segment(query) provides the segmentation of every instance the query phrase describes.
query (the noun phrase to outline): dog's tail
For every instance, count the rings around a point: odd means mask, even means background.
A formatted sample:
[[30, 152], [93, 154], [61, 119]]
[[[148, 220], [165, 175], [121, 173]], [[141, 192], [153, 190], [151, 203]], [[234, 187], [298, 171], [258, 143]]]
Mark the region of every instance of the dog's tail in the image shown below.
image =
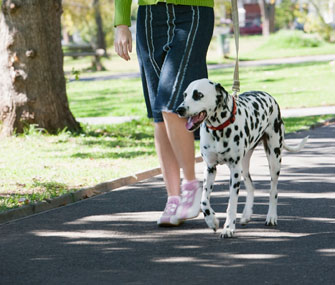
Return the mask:
[[283, 145], [284, 149], [290, 152], [298, 152], [303, 148], [307, 141], [309, 137], [308, 135], [307, 137], [306, 137], [301, 141], [299, 145], [293, 147], [289, 146], [284, 142], [286, 141], [283, 141]]

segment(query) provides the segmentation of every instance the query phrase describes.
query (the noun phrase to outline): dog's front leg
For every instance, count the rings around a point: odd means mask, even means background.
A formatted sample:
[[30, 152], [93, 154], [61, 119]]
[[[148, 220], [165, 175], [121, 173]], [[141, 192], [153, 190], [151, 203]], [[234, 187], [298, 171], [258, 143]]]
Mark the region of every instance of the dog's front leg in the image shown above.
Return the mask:
[[215, 217], [215, 213], [211, 207], [210, 202], [210, 195], [213, 189], [214, 181], [215, 181], [216, 171], [217, 171], [215, 166], [211, 167], [207, 166], [205, 169], [204, 176], [203, 190], [201, 204], [201, 208], [204, 215], [205, 220], [209, 228], [213, 229], [215, 231], [218, 229], [219, 225], [219, 220]]
[[227, 216], [222, 233], [220, 234], [221, 238], [226, 238], [233, 237], [233, 235], [235, 231], [236, 223], [237, 208], [239, 189], [240, 191], [240, 182], [241, 178], [242, 170], [241, 166], [237, 165], [233, 165], [235, 166], [229, 166], [230, 170], [230, 189], [229, 193], [230, 193], [229, 201], [226, 214]]

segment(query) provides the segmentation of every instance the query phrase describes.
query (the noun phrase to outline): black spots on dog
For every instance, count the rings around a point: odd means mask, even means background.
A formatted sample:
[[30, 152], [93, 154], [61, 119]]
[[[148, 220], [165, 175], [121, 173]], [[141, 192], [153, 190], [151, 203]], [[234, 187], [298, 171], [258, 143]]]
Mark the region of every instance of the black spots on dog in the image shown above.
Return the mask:
[[240, 138], [244, 137], [243, 136], [243, 134], [241, 130], [240, 132]]
[[[230, 150], [232, 149], [228, 148], [224, 151], [219, 153], [219, 154], [224, 155], [229, 152], [230, 152]], [[224, 161], [226, 161], [225, 159]]]
[[276, 193], [275, 198], [276, 199], [278, 199], [278, 193]]
[[266, 133], [264, 133], [264, 134], [261, 139], [262, 139], [264, 148], [266, 152], [270, 155], [271, 153], [271, 151], [268, 145], [269, 137], [270, 136]]
[[223, 99], [223, 95], [222, 94], [218, 94], [216, 97], [216, 104], [217, 106], [222, 103]]
[[247, 110], [247, 109], [244, 109], [246, 118], [250, 117], [249, 116], [249, 114]]
[[204, 206], [207, 206], [207, 203], [206, 202], [202, 202], [203, 207]]
[[240, 116], [242, 114], [240, 109], [237, 110], [237, 111]]
[[246, 136], [249, 136], [250, 134], [250, 130], [249, 129], [247, 120], [245, 120], [245, 124], [244, 129]]
[[209, 209], [205, 209], [207, 210], [203, 211], [204, 217], [211, 215], [210, 214], [210, 210]]
[[214, 113], [210, 118], [211, 121], [214, 122], [217, 120], [216, 112], [214, 112]]
[[[245, 137], [244, 141], [245, 149], [247, 147], [248, 143], [247, 139]], [[243, 155], [244, 157], [245, 154], [245, 150]]]
[[198, 92], [198, 90], [194, 90], [193, 93], [192, 98], [194, 101], [198, 101], [202, 99], [204, 96], [201, 92]]
[[275, 153], [277, 158], [280, 156], [281, 152], [280, 148], [276, 147], [275, 149], [274, 147], [274, 153]]
[[234, 175], [235, 178], [238, 178], [239, 176], [238, 172], [237, 174], [236, 172]]
[[202, 147], [206, 150], [208, 149], [208, 146], [207, 147], [206, 145]]
[[255, 102], [253, 102], [252, 105], [253, 106], [255, 110], [259, 110], [259, 105]]
[[275, 119], [274, 124], [274, 129], [275, 133], [278, 133], [279, 131], [280, 128], [281, 130], [281, 123], [282, 122], [278, 121], [278, 119]]
[[221, 112], [220, 116], [221, 114], [221, 118], [225, 118], [227, 115], [227, 111], [222, 111], [224, 112]]
[[234, 128], [237, 132], [238, 129], [238, 126], [236, 124]]
[[257, 129], [259, 125], [259, 123], [260, 123], [258, 118], [256, 118], [255, 125], [255, 129]]
[[265, 119], [265, 114], [262, 114], [262, 121], [266, 120]]
[[235, 162], [235, 164], [238, 164], [240, 160], [240, 156], [238, 156]]
[[223, 144], [224, 148], [228, 147], [228, 142], [225, 141]]
[[207, 81], [209, 82], [209, 84], [213, 85], [215, 84], [211, 81]]
[[270, 114], [271, 116], [274, 110], [273, 109], [273, 105], [271, 105], [269, 109]]
[[212, 174], [216, 172], [216, 167], [208, 167], [207, 170], [208, 173]]
[[254, 125], [253, 118], [251, 115], [250, 120], [250, 125], [252, 131], [254, 129]]
[[239, 187], [236, 191], [236, 194], [239, 195], [240, 188], [239, 190]]
[[[231, 157], [230, 156], [229, 161], [230, 163], [234, 163], [234, 159]], [[230, 184], [231, 184], [231, 183], [230, 182]]]
[[279, 170], [276, 174], [278, 177], [280, 175], [280, 171]]
[[235, 135], [234, 140], [234, 142], [238, 145], [239, 145], [239, 141], [240, 139], [239, 135]]
[[220, 139], [217, 133], [219, 133], [217, 131], [213, 131], [213, 135], [217, 141], [220, 141]]
[[232, 131], [231, 128], [227, 128], [226, 132], [225, 133], [226, 137], [229, 138]]
[[234, 220], [233, 222], [234, 226], [236, 224], [236, 220]]
[[184, 100], [187, 96], [187, 93], [185, 91], [183, 94], [183, 95]]

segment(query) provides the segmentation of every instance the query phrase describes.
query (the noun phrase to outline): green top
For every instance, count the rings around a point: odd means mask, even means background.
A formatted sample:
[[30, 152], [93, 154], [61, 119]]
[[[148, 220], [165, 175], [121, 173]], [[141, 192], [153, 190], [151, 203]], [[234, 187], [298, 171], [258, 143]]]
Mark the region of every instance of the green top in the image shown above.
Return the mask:
[[[131, 24], [130, 18], [131, 10], [131, 6], [132, 0], [115, 0], [115, 16], [114, 25], [116, 26], [121, 25], [125, 25], [130, 26]], [[167, 0], [163, 1], [159, 0], [138, 0], [138, 4], [141, 5], [153, 5], [158, 3], [159, 2], [164, 2], [177, 5], [190, 5], [199, 6], [214, 7], [214, 0]]]

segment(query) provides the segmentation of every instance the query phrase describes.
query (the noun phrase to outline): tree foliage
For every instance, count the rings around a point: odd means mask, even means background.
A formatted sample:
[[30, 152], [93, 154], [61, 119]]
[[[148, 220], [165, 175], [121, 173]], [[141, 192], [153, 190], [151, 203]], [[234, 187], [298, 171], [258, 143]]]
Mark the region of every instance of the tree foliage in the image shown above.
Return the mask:
[[108, 46], [112, 45], [114, 37], [113, 28], [114, 4], [114, 0], [101, 0], [97, 1], [91, 0], [63, 0], [63, 10], [62, 25], [70, 35], [75, 35], [73, 34], [78, 33], [83, 40], [87, 43], [91, 43], [92, 44], [96, 42], [97, 28], [95, 17], [95, 8], [94, 4], [98, 2], [100, 12], [103, 24], [103, 28], [105, 32], [106, 40]]

